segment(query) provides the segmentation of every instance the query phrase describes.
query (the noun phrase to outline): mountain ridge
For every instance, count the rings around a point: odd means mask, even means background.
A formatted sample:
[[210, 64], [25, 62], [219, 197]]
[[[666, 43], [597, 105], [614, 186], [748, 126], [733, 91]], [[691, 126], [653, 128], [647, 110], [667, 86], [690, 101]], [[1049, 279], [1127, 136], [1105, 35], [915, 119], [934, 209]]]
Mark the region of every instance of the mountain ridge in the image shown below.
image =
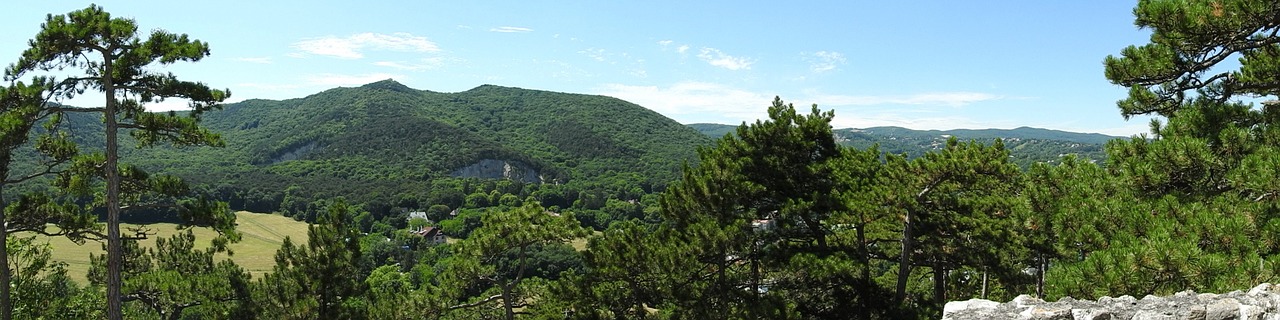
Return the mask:
[[[262, 212], [276, 211], [271, 205], [254, 207], [256, 202], [276, 204], [294, 199], [319, 199], [343, 196], [354, 202], [396, 202], [400, 199], [421, 199], [441, 179], [504, 177], [520, 183], [575, 184], [577, 189], [641, 188], [646, 191], [658, 190], [678, 178], [682, 163], [696, 160], [696, 147], [710, 143], [711, 139], [649, 109], [612, 97], [484, 85], [463, 92], [447, 93], [413, 89], [390, 79], [353, 87], [337, 87], [299, 98], [280, 100], [254, 99], [223, 105], [223, 109], [202, 114], [202, 126], [223, 136], [225, 148], [191, 147], [132, 148], [133, 142], [122, 136], [122, 161], [155, 172], [180, 176], [221, 196], [235, 198], [233, 208]], [[75, 117], [74, 131], [82, 134], [86, 152], [101, 144], [101, 122], [91, 117]], [[604, 187], [585, 187], [581, 185], [608, 185]]]

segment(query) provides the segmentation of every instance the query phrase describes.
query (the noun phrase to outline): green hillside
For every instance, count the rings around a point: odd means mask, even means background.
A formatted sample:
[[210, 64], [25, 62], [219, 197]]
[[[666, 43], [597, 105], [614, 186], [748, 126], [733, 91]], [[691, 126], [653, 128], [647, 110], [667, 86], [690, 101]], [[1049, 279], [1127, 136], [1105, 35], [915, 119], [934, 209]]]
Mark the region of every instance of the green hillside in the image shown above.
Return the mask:
[[685, 125], [694, 129], [703, 134], [713, 138], [718, 138], [728, 134], [735, 133], [738, 126], [734, 125], [730, 125], [710, 123], [696, 123]]
[[[430, 191], [432, 182], [444, 178], [505, 178], [523, 183], [564, 185], [601, 184], [640, 186], [648, 193], [676, 179], [682, 163], [694, 158], [696, 146], [710, 143], [711, 139], [649, 109], [611, 97], [542, 91], [486, 85], [454, 94], [411, 89], [390, 79], [358, 87], [330, 89], [304, 98], [284, 100], [251, 100], [225, 105], [223, 109], [205, 114], [203, 124], [224, 137], [226, 148], [193, 147], [125, 148], [123, 160], [156, 172], [179, 175], [231, 202], [234, 208], [268, 213], [292, 197], [302, 201], [343, 196], [357, 203], [384, 202], [394, 206], [397, 199], [415, 199]], [[100, 146], [100, 121], [74, 114], [68, 126], [88, 146]]]

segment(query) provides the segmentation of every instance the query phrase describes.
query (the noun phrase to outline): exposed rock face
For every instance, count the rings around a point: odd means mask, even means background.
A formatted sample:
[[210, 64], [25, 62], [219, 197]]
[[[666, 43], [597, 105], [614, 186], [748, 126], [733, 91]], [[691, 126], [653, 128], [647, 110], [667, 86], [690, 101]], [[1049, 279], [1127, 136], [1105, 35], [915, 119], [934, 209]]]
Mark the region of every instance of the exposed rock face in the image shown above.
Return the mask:
[[1146, 320], [1165, 319], [1176, 320], [1273, 319], [1280, 320], [1280, 286], [1264, 283], [1246, 292], [1238, 291], [1224, 294], [1198, 293], [1191, 291], [1184, 291], [1168, 297], [1147, 296], [1141, 299], [1125, 295], [1117, 298], [1103, 297], [1096, 301], [1078, 300], [1067, 297], [1055, 302], [1048, 302], [1026, 295], [1022, 295], [1007, 303], [1001, 303], [979, 299], [949, 302], [944, 306], [943, 320], [1013, 319], [1116, 320]]
[[284, 151], [270, 161], [271, 165], [282, 162], [299, 159], [308, 154], [323, 148], [319, 146], [317, 142], [311, 141], [293, 148], [293, 149]]
[[494, 159], [483, 159], [473, 164], [456, 170], [450, 175], [454, 177], [493, 179], [506, 179], [520, 181], [527, 183], [540, 183], [542, 180], [538, 171], [527, 164], [519, 161], [514, 161]]

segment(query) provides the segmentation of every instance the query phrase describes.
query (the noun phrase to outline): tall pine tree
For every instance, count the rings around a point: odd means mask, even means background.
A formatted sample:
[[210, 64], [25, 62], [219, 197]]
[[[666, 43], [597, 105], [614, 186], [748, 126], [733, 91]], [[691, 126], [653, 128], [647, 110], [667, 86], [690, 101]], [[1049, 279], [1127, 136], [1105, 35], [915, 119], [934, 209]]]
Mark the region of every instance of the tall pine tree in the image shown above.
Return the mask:
[[[197, 123], [203, 113], [214, 108], [230, 95], [227, 91], [211, 89], [202, 83], [178, 80], [173, 74], [151, 71], [147, 67], [157, 64], [163, 65], [183, 61], [197, 61], [210, 54], [206, 43], [162, 30], [154, 30], [144, 38], [140, 37], [136, 23], [130, 19], [113, 17], [99, 6], [92, 6], [63, 15], [49, 15], [39, 31], [19, 60], [6, 70], [6, 78], [16, 79], [34, 72], [47, 71], [65, 72], [75, 70], [83, 73], [62, 78], [54, 88], [60, 97], [69, 98], [90, 90], [102, 92], [104, 106], [87, 108], [58, 108], [58, 112], [87, 112], [103, 114], [106, 142], [103, 157], [86, 157], [80, 161], [83, 167], [99, 167], [106, 185], [100, 203], [107, 210], [107, 317], [113, 320], [121, 319], [121, 292], [122, 240], [119, 223], [122, 208], [130, 197], [121, 198], [122, 175], [140, 176], [138, 170], [120, 170], [118, 150], [118, 132], [125, 128], [144, 146], [164, 141], [182, 145], [222, 144], [218, 136], [199, 127]], [[192, 110], [184, 115], [146, 112], [144, 105], [169, 98], [189, 99]], [[223, 231], [231, 231], [233, 215], [214, 211], [187, 211], [187, 217], [212, 222]], [[171, 179], [166, 179], [150, 186], [169, 189], [179, 186]], [[217, 209], [206, 203], [188, 209]]]

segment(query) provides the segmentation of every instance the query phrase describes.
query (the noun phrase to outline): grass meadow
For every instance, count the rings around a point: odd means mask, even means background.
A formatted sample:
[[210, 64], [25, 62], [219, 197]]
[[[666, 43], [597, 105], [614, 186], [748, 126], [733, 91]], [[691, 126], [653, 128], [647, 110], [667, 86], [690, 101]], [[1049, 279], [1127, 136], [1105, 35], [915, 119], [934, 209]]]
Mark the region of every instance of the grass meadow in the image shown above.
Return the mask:
[[[237, 229], [242, 235], [241, 241], [228, 245], [234, 254], [229, 258], [257, 278], [271, 270], [275, 264], [274, 256], [286, 237], [290, 237], [295, 244], [305, 244], [307, 240], [307, 224], [281, 215], [254, 213], [242, 211], [237, 212]], [[104, 253], [103, 242], [86, 241], [82, 246], [61, 237], [49, 237], [37, 236], [37, 243], [48, 242], [52, 247], [54, 260], [66, 263], [69, 276], [86, 285], [90, 261], [90, 254], [100, 255]], [[167, 238], [180, 232], [176, 224], [166, 223], [145, 225], [155, 233], [140, 241], [140, 246], [144, 248], [154, 248], [156, 238]], [[217, 233], [210, 229], [197, 227], [192, 229], [196, 237], [197, 247], [206, 248]], [[138, 225], [122, 224], [122, 233], [128, 234], [128, 227], [133, 227]], [[227, 259], [227, 254], [219, 254], [216, 259]]]

